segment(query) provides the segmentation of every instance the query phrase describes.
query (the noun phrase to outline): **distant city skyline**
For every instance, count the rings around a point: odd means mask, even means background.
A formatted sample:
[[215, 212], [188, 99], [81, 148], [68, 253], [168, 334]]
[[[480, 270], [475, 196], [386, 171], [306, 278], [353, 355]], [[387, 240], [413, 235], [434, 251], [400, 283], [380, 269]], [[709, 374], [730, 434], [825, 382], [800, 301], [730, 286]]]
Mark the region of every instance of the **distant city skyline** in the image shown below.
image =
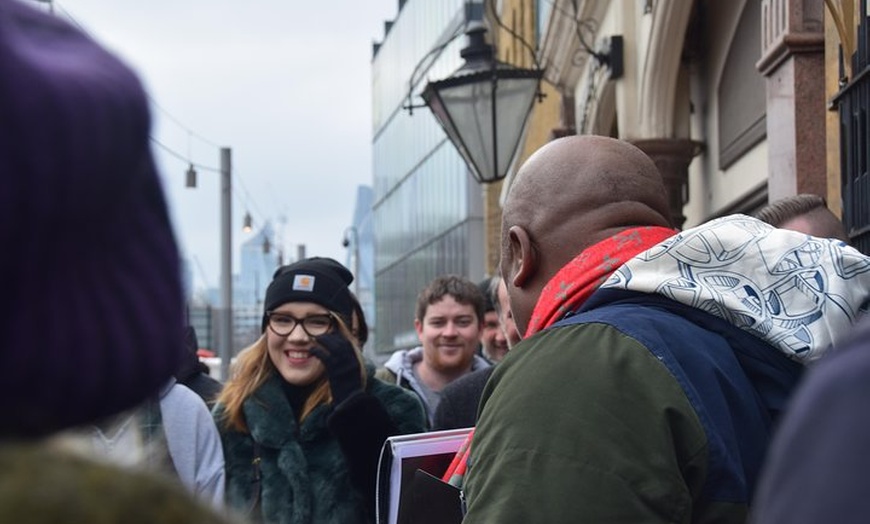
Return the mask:
[[[234, 351], [239, 351], [257, 339], [260, 334], [265, 292], [277, 267], [282, 264], [292, 263], [300, 257], [297, 249], [289, 253], [273, 243], [278, 233], [273, 225], [268, 221], [258, 228], [253, 228], [245, 242], [240, 246], [240, 261], [232, 278], [233, 342]], [[374, 331], [373, 272], [373, 240], [371, 218], [372, 189], [368, 186], [358, 186], [353, 223], [344, 232], [353, 237], [348, 239], [348, 257], [338, 260], [354, 271], [359, 270], [359, 288], [356, 279], [350, 288], [356, 292], [367, 320]], [[182, 271], [188, 308], [188, 320], [197, 332], [201, 347], [215, 351], [219, 319], [217, 314], [221, 304], [219, 287], [196, 290], [191, 288], [192, 276], [189, 262], [185, 260]], [[358, 264], [352, 259], [355, 255], [361, 256]], [[359, 241], [358, 249], [352, 244]], [[355, 236], [350, 232], [356, 228]]]
[[[308, 255], [328, 256], [344, 262], [348, 251], [342, 245], [344, 231], [352, 222], [358, 185], [372, 183], [371, 72], [372, 43], [383, 38], [385, 21], [396, 16], [398, 0], [307, 2], [216, 3], [199, 0], [134, 2], [93, 0], [60, 0], [53, 2], [55, 15], [71, 20], [124, 59], [140, 76], [152, 100], [153, 138], [173, 153], [155, 143], [153, 147], [183, 258], [188, 259], [193, 291], [220, 286], [219, 174], [207, 169], [219, 167], [219, 147], [231, 147], [233, 159], [233, 273], [239, 272], [240, 246], [250, 237], [240, 229], [246, 211], [252, 215], [256, 230], [268, 219], [277, 229], [279, 221], [286, 220], [278, 242], [294, 258], [298, 246], [304, 244]], [[185, 188], [186, 158], [200, 165], [197, 189]], [[30, 1], [37, 8], [48, 9], [44, 2]]]

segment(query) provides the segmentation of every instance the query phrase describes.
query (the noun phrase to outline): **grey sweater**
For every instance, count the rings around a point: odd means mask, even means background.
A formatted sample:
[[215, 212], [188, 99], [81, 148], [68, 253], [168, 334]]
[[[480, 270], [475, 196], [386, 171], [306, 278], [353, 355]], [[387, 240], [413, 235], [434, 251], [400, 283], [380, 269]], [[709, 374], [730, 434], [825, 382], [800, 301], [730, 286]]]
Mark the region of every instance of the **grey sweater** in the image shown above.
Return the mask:
[[161, 394], [160, 408], [167, 445], [176, 471], [182, 483], [199, 498], [217, 507], [223, 507], [225, 480], [224, 457], [220, 437], [212, 416], [204, 401], [189, 388], [173, 381]]

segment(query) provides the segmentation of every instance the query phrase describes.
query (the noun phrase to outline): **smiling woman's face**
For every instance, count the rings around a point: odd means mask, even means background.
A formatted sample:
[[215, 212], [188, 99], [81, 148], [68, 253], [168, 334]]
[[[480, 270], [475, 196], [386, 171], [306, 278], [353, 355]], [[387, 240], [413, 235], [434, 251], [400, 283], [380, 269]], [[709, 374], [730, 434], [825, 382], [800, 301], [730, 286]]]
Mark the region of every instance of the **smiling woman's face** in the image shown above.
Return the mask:
[[[328, 315], [328, 311], [321, 305], [308, 302], [290, 302], [277, 307], [271, 314], [270, 325], [267, 329], [267, 344], [269, 356], [273, 364], [279, 373], [288, 383], [298, 386], [306, 386], [312, 384], [324, 374], [325, 368], [321, 361], [308, 351], [315, 345], [313, 338], [306, 333], [301, 323], [307, 317]], [[271, 326], [273, 321], [279, 320], [286, 324], [291, 317], [299, 322], [287, 336], [278, 335]]]

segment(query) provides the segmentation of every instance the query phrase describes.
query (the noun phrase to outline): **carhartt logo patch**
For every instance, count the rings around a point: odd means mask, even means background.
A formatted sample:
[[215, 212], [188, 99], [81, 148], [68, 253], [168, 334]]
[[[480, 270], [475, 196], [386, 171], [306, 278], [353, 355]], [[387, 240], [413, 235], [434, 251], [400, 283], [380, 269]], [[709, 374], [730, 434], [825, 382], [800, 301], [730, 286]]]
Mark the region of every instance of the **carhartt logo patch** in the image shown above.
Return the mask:
[[314, 291], [315, 276], [309, 275], [299, 274], [294, 276], [294, 282], [293, 280], [292, 290], [301, 291]]

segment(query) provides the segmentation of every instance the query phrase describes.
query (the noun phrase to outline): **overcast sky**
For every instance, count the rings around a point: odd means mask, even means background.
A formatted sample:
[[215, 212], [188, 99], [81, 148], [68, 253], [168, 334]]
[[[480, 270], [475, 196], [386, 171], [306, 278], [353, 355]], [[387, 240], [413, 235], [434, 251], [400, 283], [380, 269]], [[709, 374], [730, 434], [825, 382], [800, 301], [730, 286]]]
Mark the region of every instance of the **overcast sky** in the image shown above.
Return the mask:
[[[330, 256], [344, 262], [346, 251], [341, 244], [345, 228], [351, 224], [357, 186], [371, 183], [371, 42], [382, 40], [384, 21], [395, 17], [399, 0], [145, 0], [57, 0], [54, 5], [56, 15], [68, 16], [121, 57], [139, 73], [153, 101], [153, 137], [182, 156], [209, 167], [219, 167], [219, 145], [233, 149], [233, 218], [234, 272], [238, 272], [238, 247], [247, 236], [241, 229], [244, 211], [252, 213], [256, 227], [269, 219], [281, 233], [284, 251], [295, 257], [297, 245], [305, 243], [308, 255]], [[153, 145], [183, 256], [191, 261], [195, 287], [218, 287], [220, 275], [220, 174], [199, 169], [197, 189], [184, 188], [187, 164]]]

